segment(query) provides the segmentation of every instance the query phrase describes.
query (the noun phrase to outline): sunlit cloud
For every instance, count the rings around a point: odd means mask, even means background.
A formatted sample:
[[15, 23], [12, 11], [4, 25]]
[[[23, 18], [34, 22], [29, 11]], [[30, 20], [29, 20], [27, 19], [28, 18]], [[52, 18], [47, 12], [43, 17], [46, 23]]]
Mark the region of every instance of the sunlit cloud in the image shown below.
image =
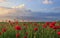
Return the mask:
[[29, 10], [31, 9], [27, 9], [24, 4], [22, 4], [20, 5], [9, 8], [5, 7], [0, 7], [0, 16], [29, 16], [30, 15], [29, 11], [30, 12]]
[[0, 7], [0, 15], [2, 15], [7, 14], [9, 10], [3, 7]]
[[0, 3], [3, 2], [7, 1], [5, 0], [0, 0]]
[[15, 10], [16, 9], [12, 9], [4, 7], [0, 7], [0, 16], [3, 16], [9, 13], [12, 13], [13, 12], [14, 14]]
[[54, 3], [50, 0], [45, 0], [41, 3], [46, 4], [51, 4]]
[[22, 4], [18, 6], [14, 6], [11, 8], [24, 8], [25, 6], [25, 4]]

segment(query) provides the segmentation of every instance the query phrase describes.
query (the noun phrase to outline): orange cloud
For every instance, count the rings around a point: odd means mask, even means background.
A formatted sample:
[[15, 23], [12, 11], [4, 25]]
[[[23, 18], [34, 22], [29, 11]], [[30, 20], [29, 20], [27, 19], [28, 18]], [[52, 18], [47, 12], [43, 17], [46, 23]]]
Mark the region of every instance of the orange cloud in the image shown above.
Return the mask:
[[17, 15], [22, 16], [26, 16], [31, 14], [29, 13], [30, 11], [26, 8], [24, 4], [23, 4], [9, 8], [5, 7], [0, 7], [0, 16], [19, 16]]
[[5, 2], [7, 0], [0, 0], [0, 2]]
[[0, 7], [0, 16], [3, 15], [16, 11], [13, 9], [9, 9], [4, 7]]

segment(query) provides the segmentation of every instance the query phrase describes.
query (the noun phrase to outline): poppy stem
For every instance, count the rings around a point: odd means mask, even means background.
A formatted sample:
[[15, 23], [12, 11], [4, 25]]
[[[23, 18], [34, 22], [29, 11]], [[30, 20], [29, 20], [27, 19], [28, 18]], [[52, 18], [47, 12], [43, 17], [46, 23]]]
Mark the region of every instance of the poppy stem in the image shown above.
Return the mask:
[[34, 38], [36, 38], [36, 31], [34, 34]]
[[44, 28], [43, 27], [42, 31], [43, 29], [42, 36], [44, 38]]
[[56, 37], [56, 29], [55, 32], [55, 36], [53, 37]]
[[[16, 31], [15, 35], [17, 33], [17, 29]], [[17, 38], [17, 36], [15, 37]]]
[[4, 38], [4, 32], [3, 34], [3, 38]]

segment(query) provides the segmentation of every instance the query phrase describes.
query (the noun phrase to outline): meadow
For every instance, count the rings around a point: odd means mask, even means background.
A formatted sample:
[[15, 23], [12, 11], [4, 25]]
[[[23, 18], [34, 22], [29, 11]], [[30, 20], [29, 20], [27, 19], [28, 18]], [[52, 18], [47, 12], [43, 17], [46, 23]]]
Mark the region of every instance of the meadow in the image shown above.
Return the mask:
[[60, 22], [14, 22], [8, 21], [10, 22], [0, 22], [0, 38], [60, 38]]

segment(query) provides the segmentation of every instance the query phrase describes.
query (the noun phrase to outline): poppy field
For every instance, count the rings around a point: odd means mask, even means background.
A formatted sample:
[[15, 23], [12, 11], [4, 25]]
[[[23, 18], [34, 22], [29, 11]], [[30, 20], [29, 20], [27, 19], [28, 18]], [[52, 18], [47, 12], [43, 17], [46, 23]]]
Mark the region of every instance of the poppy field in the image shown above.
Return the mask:
[[60, 38], [60, 22], [14, 22], [8, 21], [10, 22], [0, 22], [0, 38]]

